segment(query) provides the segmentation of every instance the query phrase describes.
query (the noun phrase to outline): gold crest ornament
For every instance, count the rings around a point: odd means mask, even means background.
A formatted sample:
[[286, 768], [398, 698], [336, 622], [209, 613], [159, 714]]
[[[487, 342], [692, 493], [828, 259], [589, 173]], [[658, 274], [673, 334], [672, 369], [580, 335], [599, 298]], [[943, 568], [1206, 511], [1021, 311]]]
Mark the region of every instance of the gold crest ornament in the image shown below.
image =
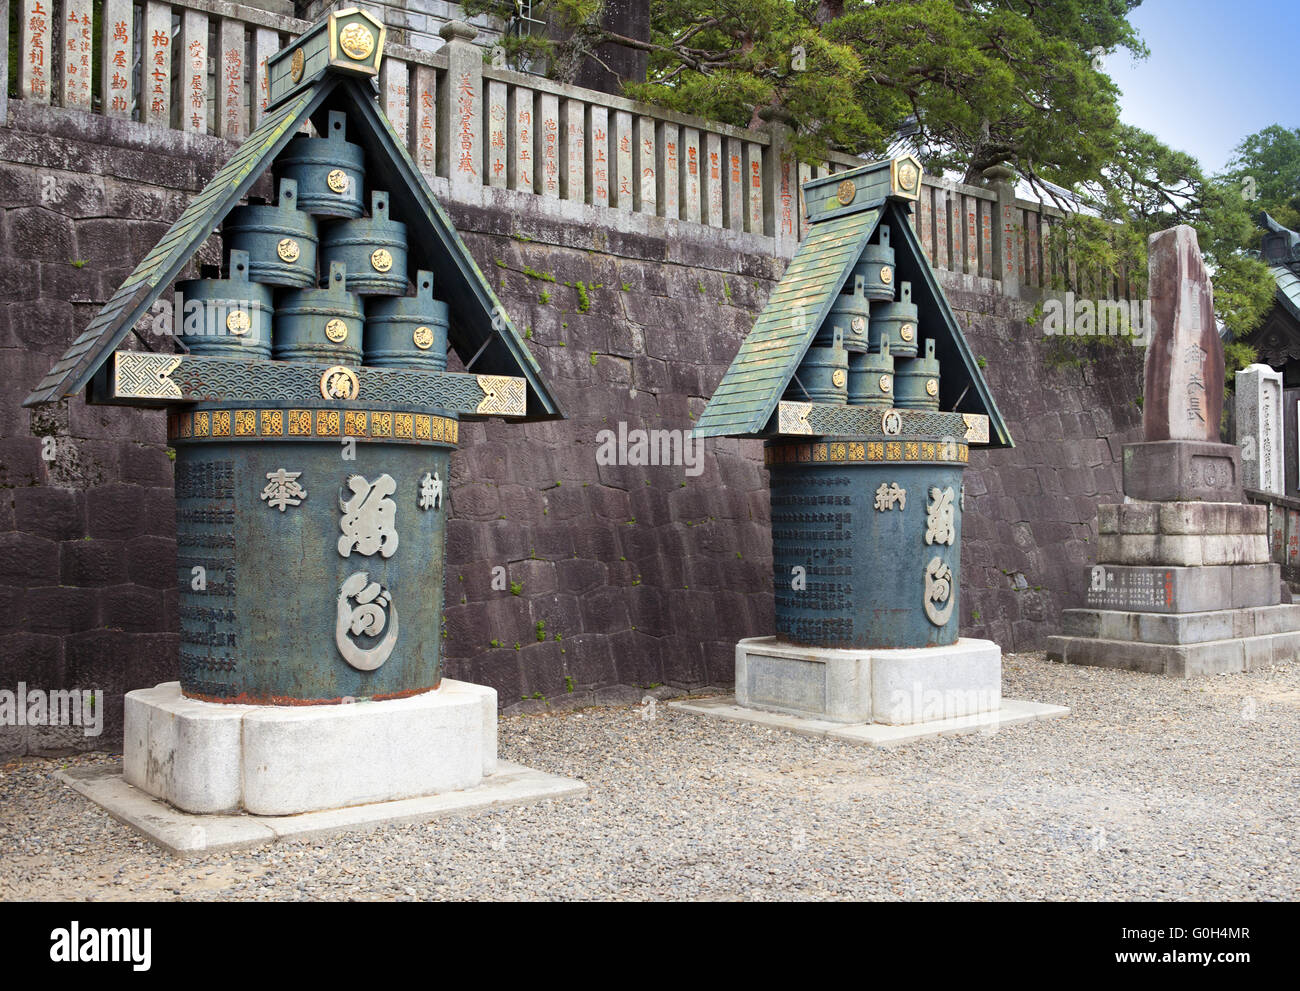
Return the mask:
[[320, 390], [323, 397], [327, 400], [342, 400], [347, 401], [355, 399], [359, 392], [359, 384], [356, 374], [349, 368], [342, 366], [332, 366], [323, 373], [320, 382]]
[[851, 322], [851, 330], [856, 335], [860, 335], [865, 332], [867, 326], [866, 319], [861, 316], [855, 316]]
[[910, 323], [906, 323], [900, 326], [900, 336], [904, 342], [911, 342], [914, 336], [914, 328]]
[[847, 374], [845, 370], [841, 369], [836, 369], [832, 374], [832, 384], [837, 388], [841, 388], [846, 384], [847, 378]]
[[237, 336], [241, 336], [248, 333], [251, 327], [251, 320], [247, 311], [242, 309], [235, 309], [228, 314], [226, 320], [226, 327], [230, 333]]
[[899, 168], [898, 174], [899, 184], [904, 190], [912, 190], [916, 183], [918, 176], [917, 168], [909, 161], [905, 161]]
[[350, 183], [347, 173], [341, 169], [332, 169], [327, 176], [327, 184], [330, 190], [336, 193], [342, 194], [348, 191]]
[[434, 337], [433, 332], [428, 326], [418, 326], [413, 333], [413, 342], [418, 349], [427, 350], [432, 346]]
[[374, 269], [379, 272], [387, 272], [392, 268], [393, 260], [390, 252], [382, 247], [374, 251], [371, 256], [371, 262]]
[[345, 340], [348, 335], [348, 328], [343, 320], [336, 318], [328, 321], [325, 327], [325, 335], [332, 342], [339, 343]]
[[938, 391], [938, 382], [934, 379], [929, 379], [926, 383], [926, 391], [929, 396], [936, 396]]
[[277, 245], [277, 252], [280, 258], [287, 263], [291, 264], [297, 261], [300, 256], [300, 248], [297, 242], [291, 238], [284, 238], [279, 241]]
[[345, 26], [339, 34], [339, 45], [346, 55], [355, 60], [364, 60], [374, 51], [375, 41], [373, 33], [364, 25], [355, 21]]
[[891, 266], [882, 266], [880, 270], [880, 279], [883, 284], [890, 284], [892, 281], [893, 275]]
[[857, 189], [852, 180], [847, 179], [840, 183], [837, 189], [837, 199], [839, 203], [846, 206], [852, 203], [856, 196]]
[[291, 78], [292, 82], [296, 83], [300, 81], [303, 75], [305, 64], [305, 56], [302, 48], [300, 47], [293, 52], [291, 59]]
[[882, 393], [889, 393], [892, 388], [892, 378], [888, 375], [882, 375], [879, 380], [879, 388]]

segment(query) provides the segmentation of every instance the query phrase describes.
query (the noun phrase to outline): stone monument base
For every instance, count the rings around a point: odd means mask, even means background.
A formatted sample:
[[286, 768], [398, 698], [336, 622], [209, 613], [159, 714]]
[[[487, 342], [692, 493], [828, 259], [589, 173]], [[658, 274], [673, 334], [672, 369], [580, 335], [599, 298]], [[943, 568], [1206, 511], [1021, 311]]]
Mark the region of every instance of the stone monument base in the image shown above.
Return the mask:
[[736, 701], [739, 706], [851, 724], [866, 723], [905, 725], [998, 711], [1001, 703], [1001, 651], [995, 642], [962, 638], [950, 646], [902, 649], [840, 649], [807, 647], [784, 643], [771, 636], [743, 639], [736, 647]]
[[[1267, 510], [1265, 506], [1217, 502], [1131, 502], [1098, 506], [1098, 564], [1090, 569], [1084, 608], [1062, 610], [1062, 635], [1048, 637], [1048, 658], [1066, 663], [1119, 668], [1178, 677], [1241, 672], [1300, 657], [1300, 607], [1281, 603], [1280, 565], [1269, 561]], [[1131, 450], [1158, 450], [1183, 459], [1199, 457], [1198, 451], [1226, 445], [1171, 443], [1126, 446], [1126, 460]]]
[[1064, 635], [1048, 637], [1048, 658], [1073, 664], [1121, 668], [1179, 677], [1248, 671], [1300, 657], [1300, 605], [1279, 604], [1252, 608], [1237, 608], [1178, 614], [1149, 613], [1115, 610], [1075, 609], [1062, 611]]

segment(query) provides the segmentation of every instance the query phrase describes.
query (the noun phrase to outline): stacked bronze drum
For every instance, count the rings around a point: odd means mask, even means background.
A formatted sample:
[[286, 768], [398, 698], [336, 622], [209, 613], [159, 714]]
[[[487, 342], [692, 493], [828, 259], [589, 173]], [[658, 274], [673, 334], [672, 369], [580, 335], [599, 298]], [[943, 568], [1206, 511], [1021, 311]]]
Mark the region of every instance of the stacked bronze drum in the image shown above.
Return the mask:
[[[388, 192], [371, 190], [368, 216], [364, 212], [365, 169], [363, 148], [346, 140], [346, 114], [332, 112], [326, 136], [296, 135], [272, 166], [277, 200], [274, 204], [253, 202], [230, 211], [222, 228], [227, 278], [205, 270], [202, 278], [179, 283], [177, 289], [195, 319], [180, 322], [180, 337], [191, 353], [446, 370], [448, 320], [447, 303], [435, 299], [431, 272], [417, 272], [415, 294], [409, 294], [406, 225], [389, 217]], [[211, 313], [224, 314], [219, 326], [212, 326]]]
[[926, 340], [924, 354], [920, 353], [917, 306], [911, 301], [911, 283], [897, 283], [889, 226], [881, 226], [875, 242], [867, 244], [847, 283], [820, 326], [784, 397], [789, 401], [886, 408], [892, 407], [936, 411], [939, 406], [939, 365], [933, 340]]

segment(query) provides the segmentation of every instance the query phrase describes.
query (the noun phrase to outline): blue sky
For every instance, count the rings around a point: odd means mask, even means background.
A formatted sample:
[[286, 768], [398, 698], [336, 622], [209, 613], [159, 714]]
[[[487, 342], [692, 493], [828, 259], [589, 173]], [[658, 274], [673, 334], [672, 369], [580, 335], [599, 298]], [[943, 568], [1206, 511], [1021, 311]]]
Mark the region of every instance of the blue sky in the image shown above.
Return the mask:
[[1152, 133], [1168, 145], [1196, 156], [1209, 172], [1224, 168], [1233, 148], [1244, 137], [1274, 122], [1290, 128], [1300, 127], [1300, 84], [1297, 80], [1295, 54], [1300, 44], [1300, 0], [1145, 0], [1129, 17], [1152, 53], [1148, 59], [1137, 62], [1126, 50], [1104, 58], [1102, 66], [1122, 90], [1122, 120]]

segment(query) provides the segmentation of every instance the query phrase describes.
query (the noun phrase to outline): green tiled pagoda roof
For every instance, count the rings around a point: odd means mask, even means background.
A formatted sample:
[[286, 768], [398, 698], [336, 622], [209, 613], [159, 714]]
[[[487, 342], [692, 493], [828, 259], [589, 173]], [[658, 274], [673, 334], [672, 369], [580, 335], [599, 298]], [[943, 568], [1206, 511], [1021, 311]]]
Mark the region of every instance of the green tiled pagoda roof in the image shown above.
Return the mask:
[[410, 268], [433, 270], [437, 295], [449, 304], [451, 319], [450, 342], [464, 362], [473, 360], [474, 373], [524, 377], [527, 387], [527, 420], [563, 417], [557, 402], [541, 378], [539, 366], [426, 181], [379, 108], [366, 80], [326, 72], [320, 79], [272, 109], [224, 167], [186, 209], [24, 402], [25, 407], [59, 401], [83, 390], [154, 302], [172, 289], [174, 280], [226, 215], [238, 203], [305, 122], [312, 118], [322, 134], [329, 110], [347, 112], [351, 132], [367, 150], [367, 181], [373, 188], [389, 191], [392, 214], [407, 223]]
[[880, 219], [883, 211], [878, 208], [846, 214], [815, 224], [803, 242], [709, 402], [694, 431], [697, 436], [753, 435], [763, 430], [845, 281]]

